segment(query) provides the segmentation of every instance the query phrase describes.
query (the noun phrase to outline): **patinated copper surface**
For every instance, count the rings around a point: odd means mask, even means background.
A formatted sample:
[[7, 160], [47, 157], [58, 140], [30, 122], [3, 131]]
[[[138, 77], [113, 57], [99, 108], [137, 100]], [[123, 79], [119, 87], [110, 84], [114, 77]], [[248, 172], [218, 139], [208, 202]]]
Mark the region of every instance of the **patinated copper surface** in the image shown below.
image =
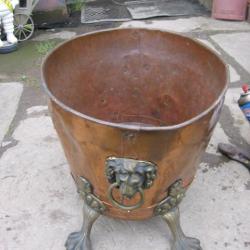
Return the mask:
[[[227, 70], [225, 64], [210, 50], [190, 39], [176, 34], [154, 30], [138, 29], [117, 29], [83, 35], [67, 42], [55, 49], [47, 58], [43, 66], [43, 79], [46, 90], [50, 97], [50, 109], [54, 124], [62, 143], [67, 158], [74, 176], [84, 176], [93, 186], [95, 195], [107, 206], [104, 215], [125, 219], [144, 219], [152, 216], [155, 206], [166, 197], [168, 187], [181, 178], [187, 188], [193, 179], [201, 157], [207, 145], [214, 127], [217, 121], [223, 102], [227, 84]], [[109, 201], [107, 193], [110, 185], [105, 174], [105, 160], [111, 156], [129, 158], [151, 162], [157, 165], [157, 176], [151, 188], [145, 190], [145, 202], [141, 208], [128, 212], [115, 207]], [[136, 196], [130, 201], [126, 201], [128, 205], [136, 203], [140, 197]]]

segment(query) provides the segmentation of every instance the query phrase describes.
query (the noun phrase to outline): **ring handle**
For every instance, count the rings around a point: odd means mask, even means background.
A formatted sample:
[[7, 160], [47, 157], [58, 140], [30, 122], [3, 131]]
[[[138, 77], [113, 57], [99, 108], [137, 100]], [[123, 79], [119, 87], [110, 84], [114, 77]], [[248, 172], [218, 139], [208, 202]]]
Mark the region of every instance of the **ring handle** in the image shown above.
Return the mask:
[[121, 203], [114, 199], [113, 194], [113, 189], [119, 187], [119, 184], [115, 182], [111, 185], [110, 186], [108, 190], [108, 197], [112, 204], [121, 209], [126, 210], [134, 210], [140, 207], [144, 204], [144, 193], [142, 188], [138, 188], [138, 192], [140, 195], [140, 201], [134, 205], [130, 206], [127, 206], [122, 203]]

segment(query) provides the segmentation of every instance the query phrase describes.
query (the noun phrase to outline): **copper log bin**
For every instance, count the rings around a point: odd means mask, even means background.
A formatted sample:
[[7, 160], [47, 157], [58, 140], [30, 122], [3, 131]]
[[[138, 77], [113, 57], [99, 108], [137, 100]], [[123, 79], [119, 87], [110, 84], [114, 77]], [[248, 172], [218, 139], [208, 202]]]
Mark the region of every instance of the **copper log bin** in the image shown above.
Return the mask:
[[78, 189], [84, 200], [84, 224], [81, 231], [70, 235], [66, 244], [66, 249], [90, 249], [89, 232], [93, 223], [99, 214], [127, 220], [140, 220], [159, 215], [168, 223], [173, 233], [174, 239], [173, 249], [201, 249], [198, 240], [185, 237], [180, 228], [179, 221], [178, 205], [182, 198], [185, 190], [194, 178], [201, 157], [208, 143], [219, 116], [227, 86], [227, 68], [220, 58], [209, 49], [189, 38], [172, 33], [157, 30], [139, 29], [113, 29], [82, 35], [64, 43], [47, 56], [42, 68], [43, 83], [50, 100], [51, 116], [62, 144]]

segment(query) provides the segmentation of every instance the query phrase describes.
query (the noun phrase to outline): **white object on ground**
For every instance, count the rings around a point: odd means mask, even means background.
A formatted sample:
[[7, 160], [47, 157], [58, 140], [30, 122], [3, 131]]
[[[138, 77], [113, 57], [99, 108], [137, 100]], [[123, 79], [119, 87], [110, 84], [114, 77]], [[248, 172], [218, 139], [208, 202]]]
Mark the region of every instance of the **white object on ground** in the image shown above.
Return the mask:
[[[0, 25], [2, 24], [3, 27], [5, 32], [7, 35], [7, 40], [10, 44], [14, 44], [18, 42], [18, 41], [14, 34], [14, 20], [13, 11], [2, 1], [0, 1]], [[10, 4], [11, 4], [13, 9], [14, 9], [19, 2], [18, 0], [9, 0]], [[2, 47], [4, 45], [2, 41], [0, 39], [0, 47]], [[0, 36], [1, 34], [1, 28], [0, 30]]]

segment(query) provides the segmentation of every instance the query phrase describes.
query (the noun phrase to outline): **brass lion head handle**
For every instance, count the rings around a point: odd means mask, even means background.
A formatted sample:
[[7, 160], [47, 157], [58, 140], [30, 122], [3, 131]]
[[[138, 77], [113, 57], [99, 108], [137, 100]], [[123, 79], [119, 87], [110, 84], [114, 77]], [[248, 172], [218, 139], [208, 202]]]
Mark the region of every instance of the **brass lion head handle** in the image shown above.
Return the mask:
[[[150, 162], [136, 160], [132, 159], [124, 158], [109, 157], [106, 161], [106, 175], [108, 180], [111, 184], [108, 191], [108, 196], [113, 205], [121, 209], [126, 210], [133, 210], [138, 208], [143, 205], [144, 201], [144, 189], [150, 188], [153, 184], [153, 182], [156, 177], [156, 165]], [[123, 200], [125, 198], [132, 199], [138, 192], [140, 196], [140, 200], [137, 204], [130, 206], [124, 205]], [[120, 202], [114, 199], [113, 192], [114, 188], [119, 188], [122, 197], [122, 201]]]

